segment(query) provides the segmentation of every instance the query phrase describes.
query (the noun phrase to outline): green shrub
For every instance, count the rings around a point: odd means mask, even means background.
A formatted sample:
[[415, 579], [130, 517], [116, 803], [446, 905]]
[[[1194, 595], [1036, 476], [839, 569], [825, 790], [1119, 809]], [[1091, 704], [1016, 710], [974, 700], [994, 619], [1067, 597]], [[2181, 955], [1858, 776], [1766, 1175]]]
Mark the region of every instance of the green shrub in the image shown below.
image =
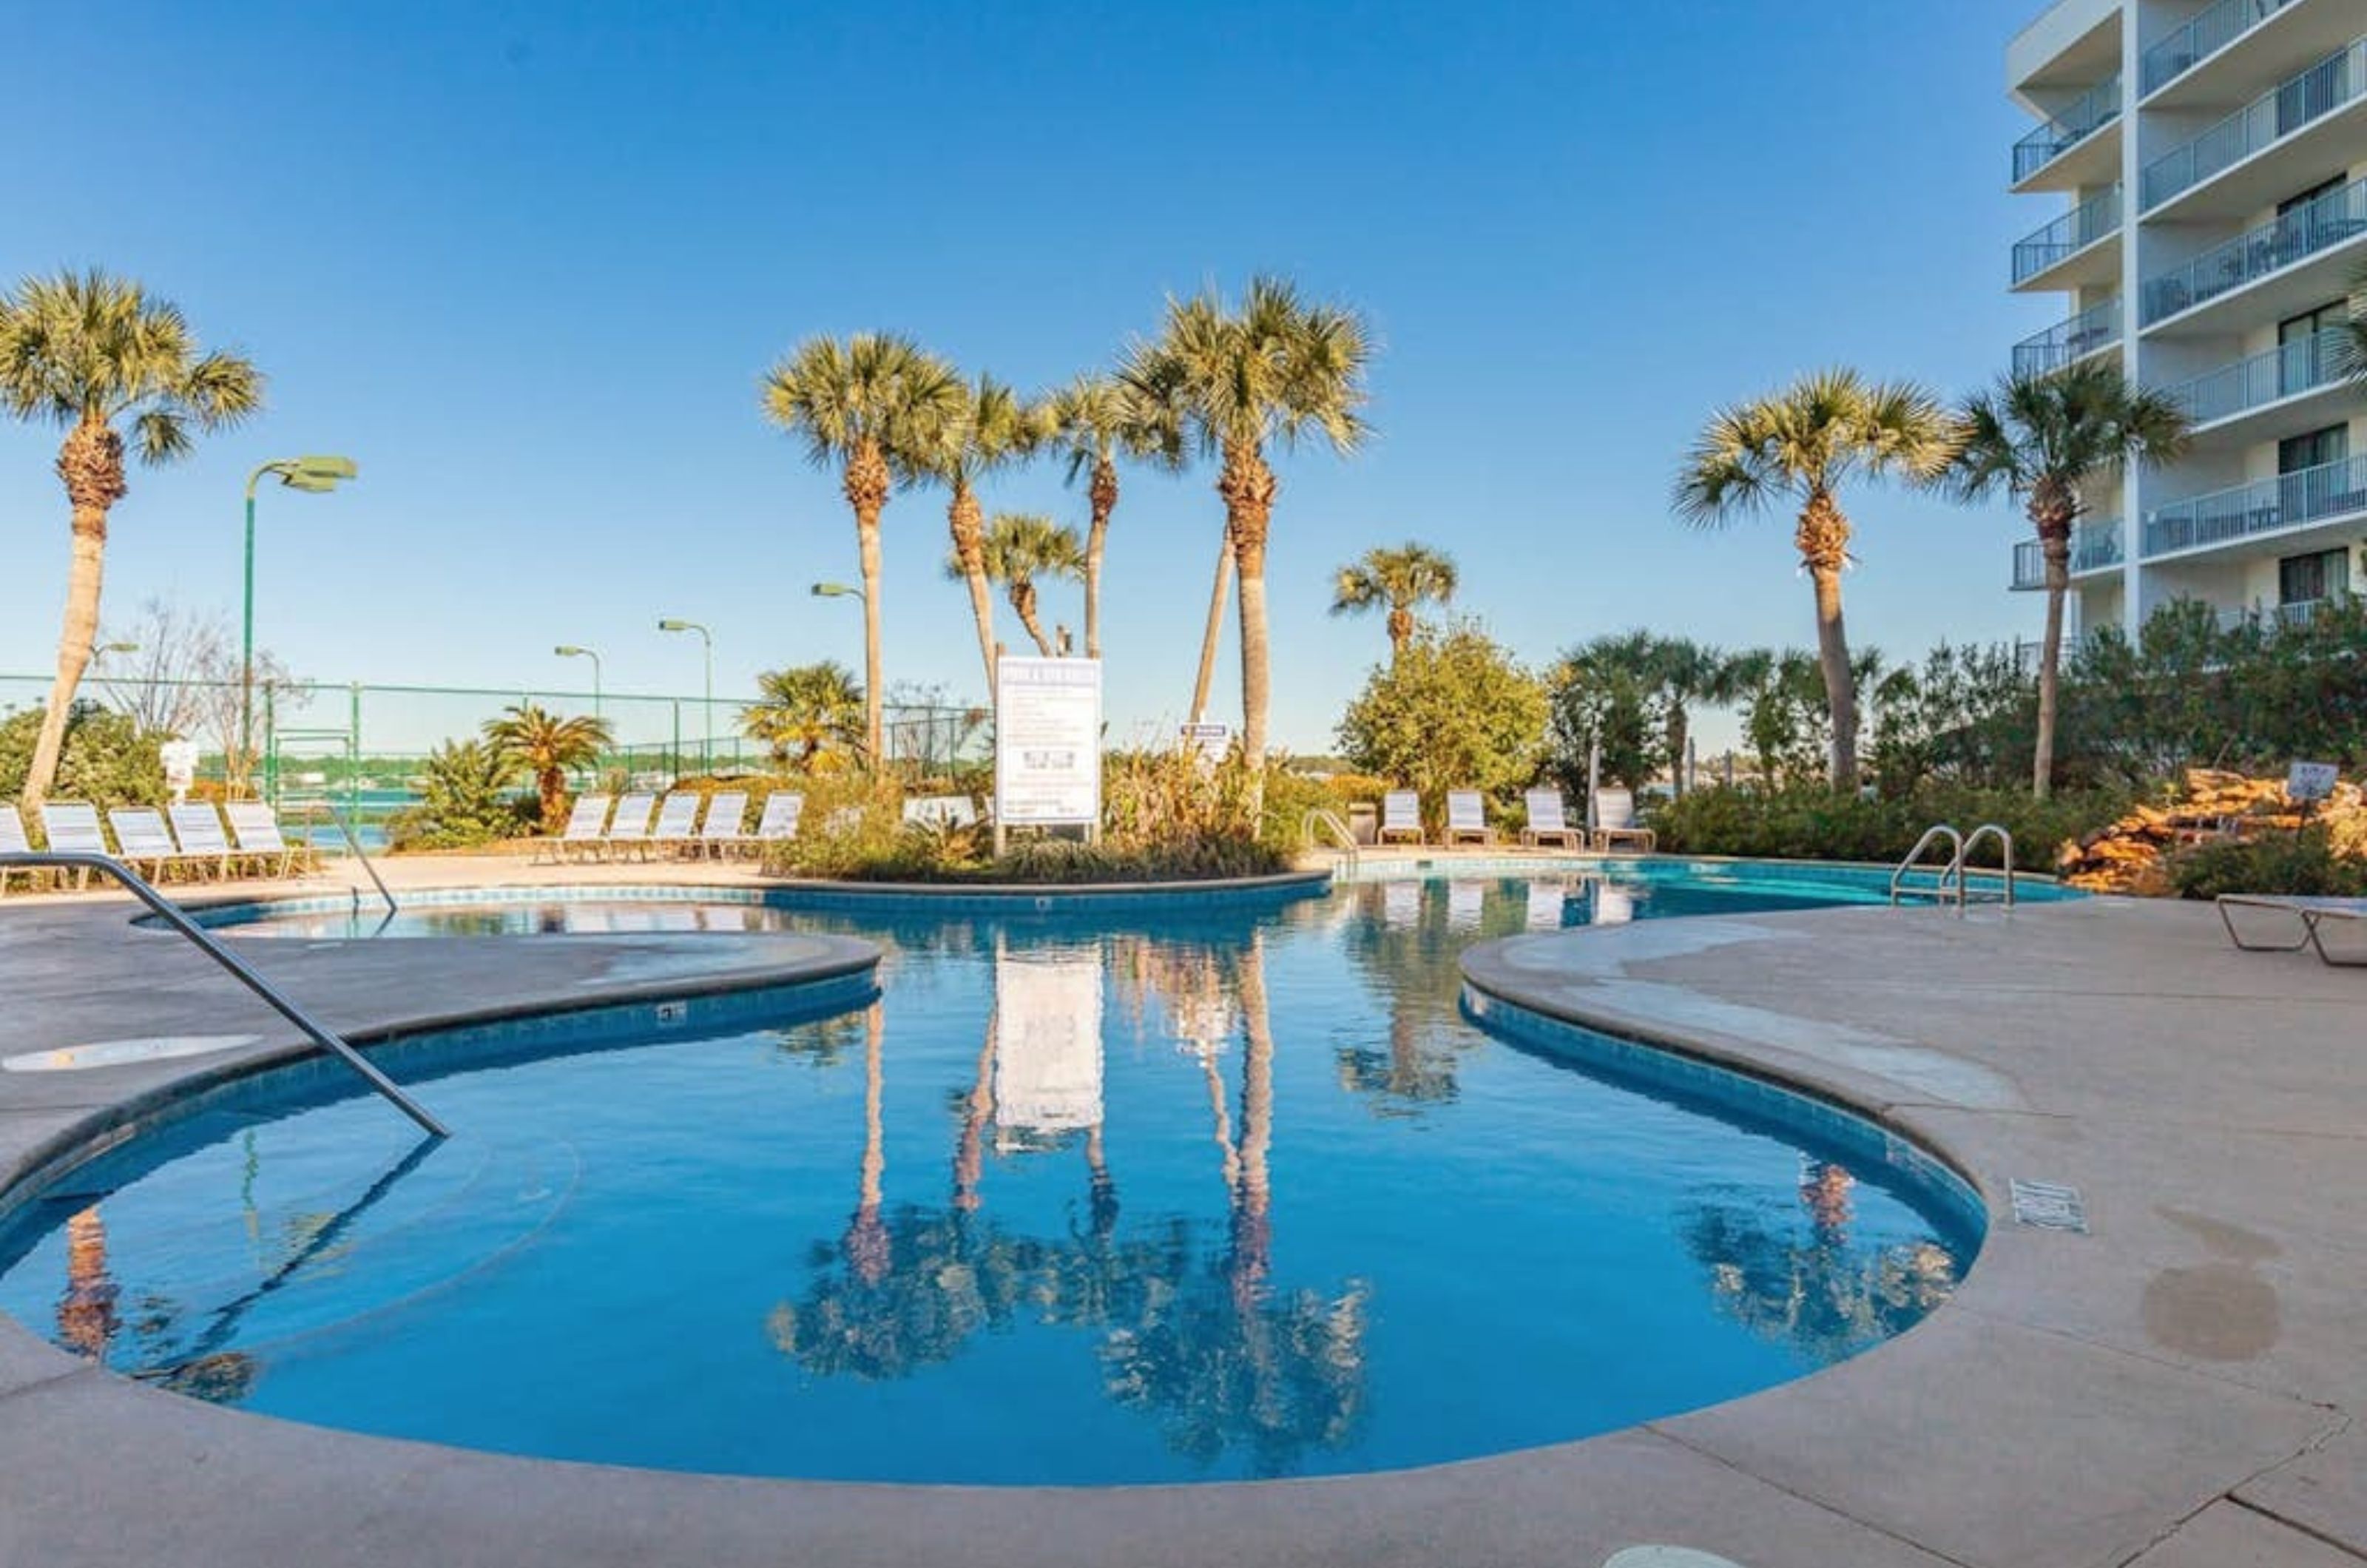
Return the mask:
[[2298, 832], [2270, 832], [2251, 840], [2203, 843], [2172, 854], [2167, 868], [2172, 886], [2182, 897], [2206, 900], [2225, 894], [2281, 896], [2367, 897], [2367, 862], [2335, 853], [2327, 829], [2315, 826]]
[[515, 769], [491, 748], [476, 740], [447, 741], [431, 753], [423, 769], [423, 798], [419, 805], [396, 814], [389, 822], [390, 845], [397, 852], [473, 848], [533, 832], [539, 820], [539, 807], [534, 796], [516, 793]]
[[[160, 751], [162, 736], [140, 733], [133, 718], [94, 703], [77, 701], [69, 713], [58, 772], [48, 795], [52, 800], [86, 801], [99, 807], [163, 805], [166, 797]], [[13, 799], [22, 794], [44, 710], [36, 706], [0, 717], [0, 799]]]
[[2027, 871], [2052, 872], [2060, 845], [2114, 819], [2130, 803], [2126, 794], [2099, 791], [2036, 800], [2027, 791], [1931, 785], [1899, 797], [1846, 796], [1815, 785], [1798, 785], [1773, 791], [1711, 786], [1655, 808], [1648, 818], [1664, 852], [1761, 858], [1896, 863], [1933, 823], [1949, 822], [1965, 830], [1994, 821], [2013, 835], [2018, 866]]

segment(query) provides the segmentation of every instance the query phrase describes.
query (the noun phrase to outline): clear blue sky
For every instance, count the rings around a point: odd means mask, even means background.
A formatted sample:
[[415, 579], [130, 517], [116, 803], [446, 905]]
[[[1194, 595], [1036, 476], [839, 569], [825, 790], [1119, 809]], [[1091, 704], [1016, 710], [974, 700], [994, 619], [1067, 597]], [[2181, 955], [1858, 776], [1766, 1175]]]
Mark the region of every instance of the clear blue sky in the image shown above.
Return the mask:
[[[1670, 521], [1665, 497], [1678, 453], [1711, 408], [1832, 361], [1964, 390], [2060, 309], [2003, 293], [2009, 243], [2049, 214], [2002, 194], [2010, 143], [2027, 125], [2001, 97], [2001, 49], [2036, 2], [1619, 5], [951, 5], [130, 4], [33, 6], [16, 18], [0, 143], [12, 149], [0, 276], [96, 263], [142, 278], [271, 376], [268, 415], [168, 471], [139, 473], [114, 522], [106, 603], [118, 622], [148, 594], [236, 613], [240, 480], [255, 460], [315, 449], [354, 454], [364, 479], [335, 496], [266, 495], [259, 636], [310, 678], [502, 685], [583, 682], [548, 650], [561, 640], [600, 648], [611, 689], [697, 691], [697, 640], [656, 633], [662, 614], [713, 625], [719, 691], [742, 692], [758, 668], [861, 652], [855, 605], [809, 598], [810, 581], [854, 574], [853, 529], [834, 483], [756, 416], [760, 372], [800, 337], [889, 327], [1022, 386], [1051, 385], [1155, 328], [1163, 296], [1271, 269], [1366, 312], [1378, 335], [1371, 450], [1347, 463], [1312, 451], [1284, 461], [1272, 560], [1278, 739], [1314, 751], [1386, 640], [1379, 623], [1327, 617], [1330, 571], [1370, 545], [1423, 538], [1460, 559], [1464, 605], [1528, 659], [1637, 623], [1730, 644], [1812, 641], [1811, 605], [1782, 519], [1704, 536]], [[1874, 491], [1850, 497], [1863, 565], [1846, 583], [1852, 634], [1889, 652], [2033, 632], [2037, 604], [2003, 589], [2016, 519]], [[1179, 479], [1129, 472], [1107, 566], [1110, 713], [1121, 735], [1184, 706], [1221, 520], [1206, 469]], [[0, 425], [0, 671], [50, 668], [69, 536], [50, 430]], [[979, 688], [964, 598], [942, 578], [944, 497], [921, 491], [887, 511], [889, 673]], [[1084, 513], [1049, 469], [994, 485], [989, 506]], [[1052, 590], [1049, 615], [1077, 621], [1074, 592]]]

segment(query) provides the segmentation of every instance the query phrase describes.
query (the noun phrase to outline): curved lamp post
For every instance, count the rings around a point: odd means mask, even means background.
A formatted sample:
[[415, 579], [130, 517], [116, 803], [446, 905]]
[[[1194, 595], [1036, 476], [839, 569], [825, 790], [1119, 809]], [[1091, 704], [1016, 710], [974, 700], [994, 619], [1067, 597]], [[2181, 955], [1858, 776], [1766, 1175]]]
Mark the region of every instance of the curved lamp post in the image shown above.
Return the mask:
[[596, 651], [589, 648], [573, 645], [561, 645], [554, 648], [553, 652], [556, 657], [583, 657], [591, 660], [593, 670], [593, 697], [595, 719], [602, 716], [602, 679], [600, 657]]
[[712, 642], [710, 631], [705, 625], [668, 617], [658, 622], [658, 630], [671, 633], [696, 632], [701, 637], [704, 649], [705, 680], [703, 696], [702, 766], [708, 773], [712, 773], [711, 750], [713, 723], [712, 702]]
[[310, 493], [327, 492], [341, 483], [357, 479], [357, 463], [349, 457], [317, 455], [265, 462], [251, 472], [244, 488], [244, 551], [240, 716], [240, 748], [242, 766], [251, 765], [253, 755], [252, 716], [254, 673], [255, 536], [256, 488], [266, 475], [276, 476], [284, 487]]

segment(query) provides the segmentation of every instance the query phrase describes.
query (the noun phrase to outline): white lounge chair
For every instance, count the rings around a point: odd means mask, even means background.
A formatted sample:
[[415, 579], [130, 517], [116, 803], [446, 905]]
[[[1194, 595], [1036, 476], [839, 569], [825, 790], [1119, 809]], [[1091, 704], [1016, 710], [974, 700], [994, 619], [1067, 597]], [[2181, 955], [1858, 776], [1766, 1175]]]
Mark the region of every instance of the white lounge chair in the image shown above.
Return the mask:
[[[2321, 928], [2327, 923], [2367, 923], [2367, 898], [2247, 895], [2222, 895], [2214, 901], [2231, 941], [2238, 949], [2248, 952], [2271, 951], [2289, 952], [2310, 946], [2325, 964], [2348, 967], [2367, 966], [2367, 955], [2337, 957], [2326, 948]], [[2293, 919], [2299, 933], [2295, 940], [2270, 942], [2246, 938], [2230, 912], [2234, 909], [2271, 910]]]
[[804, 803], [803, 794], [788, 791], [776, 791], [769, 794], [764, 805], [754, 837], [754, 843], [760, 853], [765, 846], [793, 840], [798, 833]]
[[746, 840], [744, 822], [748, 796], [744, 791], [720, 792], [710, 797], [698, 838], [698, 845], [705, 854], [719, 859], [736, 851]]
[[213, 805], [198, 802], [184, 802], [168, 807], [168, 820], [184, 859], [195, 863], [211, 862], [215, 875], [228, 878], [234, 849], [225, 832], [221, 817]]
[[1393, 835], [1408, 835], [1417, 844], [1423, 842], [1425, 835], [1421, 823], [1419, 796], [1415, 791], [1389, 791], [1384, 795], [1382, 821], [1376, 836], [1380, 843], [1387, 844]]
[[227, 802], [223, 809], [238, 856], [255, 861], [257, 870], [276, 877], [287, 877], [295, 866], [300, 850], [285, 838], [272, 807], [261, 801]]
[[1625, 788], [1599, 788], [1594, 795], [1594, 849], [1604, 853], [1622, 844], [1640, 849], [1641, 852], [1649, 853], [1655, 851], [1658, 838], [1652, 829], [1637, 825], [1633, 794]]
[[[0, 802], [0, 853], [30, 853], [31, 846], [18, 809], [13, 803]], [[28, 886], [34, 886], [37, 874], [30, 869], [0, 868], [0, 897], [6, 897], [8, 881], [12, 876], [24, 876]]]
[[1466, 840], [1475, 840], [1482, 845], [1493, 843], [1493, 835], [1485, 819], [1484, 805], [1480, 793], [1475, 790], [1450, 790], [1446, 797], [1447, 817], [1443, 843], [1450, 847]]
[[137, 870], [145, 865], [151, 881], [164, 881], [169, 868], [184, 863], [180, 848], [171, 833], [163, 814], [153, 807], [113, 807], [106, 813], [119, 847], [117, 858]]
[[648, 839], [648, 846], [653, 850], [663, 847], [680, 853], [694, 846], [698, 816], [705, 800], [699, 794], [690, 791], [676, 791], [668, 794], [663, 800]]
[[1528, 820], [1521, 834], [1521, 842], [1531, 847], [1542, 847], [1548, 839], [1567, 847], [1581, 850], [1587, 848], [1587, 837], [1583, 829], [1568, 821], [1566, 804], [1557, 789], [1533, 789], [1526, 792], [1524, 797]]
[[601, 840], [603, 853], [612, 861], [627, 851], [645, 858], [656, 797], [653, 792], [634, 792], [626, 795], [617, 802], [613, 818]]
[[[86, 803], [45, 803], [40, 808], [41, 828], [47, 847], [52, 852], [112, 855], [96, 807]], [[88, 886], [88, 869], [77, 871], [77, 888]]]
[[534, 861], [561, 864], [572, 855], [581, 858], [596, 852], [600, 847], [612, 797], [606, 794], [594, 793], [580, 795], [572, 805], [568, 819], [558, 836], [544, 841], [538, 849]]

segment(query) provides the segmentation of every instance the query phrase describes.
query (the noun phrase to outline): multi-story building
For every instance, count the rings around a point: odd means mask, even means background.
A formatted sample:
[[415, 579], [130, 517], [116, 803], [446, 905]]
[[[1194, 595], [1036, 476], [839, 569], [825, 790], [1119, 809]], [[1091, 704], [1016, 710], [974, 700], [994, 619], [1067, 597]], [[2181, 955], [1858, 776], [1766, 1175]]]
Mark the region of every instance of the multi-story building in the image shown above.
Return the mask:
[[[2315, 604], [2367, 587], [2367, 398], [2347, 376], [2337, 333], [2367, 257], [2367, 0], [2061, 0], [2010, 42], [2008, 91], [2043, 122], [2012, 148], [2012, 190], [2062, 200], [2067, 209], [2012, 248], [2011, 289], [2065, 298], [2064, 319], [2012, 349], [2016, 368], [2052, 368], [2096, 355], [2114, 355], [2135, 384], [2174, 391], [2194, 422], [2192, 448], [2180, 462], [2132, 471], [2092, 495], [2073, 547], [2074, 625], [2137, 626], [2160, 605], [2180, 597], [2206, 601], [2227, 617], [2306, 615]], [[2013, 587], [2044, 586], [2035, 541], [2016, 548]]]

